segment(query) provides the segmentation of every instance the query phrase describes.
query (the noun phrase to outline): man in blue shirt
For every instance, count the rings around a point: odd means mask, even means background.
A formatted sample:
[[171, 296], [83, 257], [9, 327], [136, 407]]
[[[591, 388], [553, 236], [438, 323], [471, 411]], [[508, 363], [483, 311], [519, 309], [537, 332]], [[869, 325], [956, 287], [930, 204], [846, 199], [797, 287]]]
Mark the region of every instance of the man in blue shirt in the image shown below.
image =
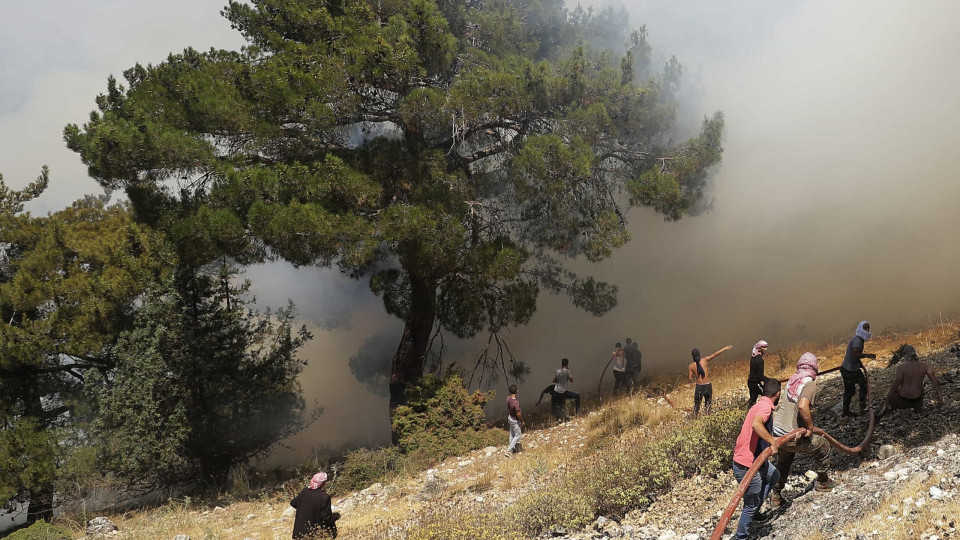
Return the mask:
[[862, 358], [876, 359], [876, 355], [863, 352], [865, 342], [871, 338], [870, 325], [868, 321], [860, 321], [855, 334], [848, 343], [844, 359], [840, 370], [844, 387], [842, 416], [848, 417], [859, 415], [855, 412], [850, 411], [850, 404], [859, 384], [859, 396], [860, 414], [865, 413], [867, 408], [867, 382], [863, 370]]

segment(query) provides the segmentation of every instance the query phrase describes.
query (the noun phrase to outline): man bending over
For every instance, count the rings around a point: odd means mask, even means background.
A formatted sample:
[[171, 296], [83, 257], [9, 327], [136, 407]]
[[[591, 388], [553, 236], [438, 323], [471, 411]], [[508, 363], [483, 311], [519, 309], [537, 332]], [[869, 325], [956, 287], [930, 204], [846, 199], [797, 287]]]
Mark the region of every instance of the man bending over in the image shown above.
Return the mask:
[[891, 386], [885, 401], [879, 413], [878, 418], [895, 409], [912, 409], [917, 413], [922, 412], [924, 397], [924, 377], [929, 377], [937, 393], [938, 407], [942, 407], [943, 401], [943, 396], [940, 384], [932, 367], [921, 361], [915, 348], [907, 344], [903, 351], [906, 361], [897, 368], [894, 381]]

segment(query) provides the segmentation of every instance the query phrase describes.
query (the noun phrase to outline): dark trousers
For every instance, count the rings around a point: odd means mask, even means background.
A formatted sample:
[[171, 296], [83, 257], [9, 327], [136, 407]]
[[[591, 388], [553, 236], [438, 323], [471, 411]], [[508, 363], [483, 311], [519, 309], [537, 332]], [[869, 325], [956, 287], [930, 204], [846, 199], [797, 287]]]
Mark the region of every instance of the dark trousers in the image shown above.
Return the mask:
[[752, 381], [748, 380], [747, 384], [749, 392], [749, 406], [753, 406], [761, 395], [762, 391], [763, 381]]
[[694, 399], [694, 407], [693, 411], [695, 416], [698, 415], [701, 407], [701, 401], [703, 401], [704, 411], [707, 415], [711, 412], [712, 406], [712, 383], [708, 383], [706, 384], [696, 384]]
[[567, 399], [575, 399], [575, 413], [579, 413], [581, 404], [580, 399], [580, 394], [568, 390], [559, 394], [555, 392], [551, 394], [551, 403], [554, 415], [560, 420], [564, 415], [564, 411]]
[[614, 392], [617, 393], [621, 392], [629, 387], [629, 382], [627, 372], [623, 371], [613, 370], [614, 382], [615, 380], [614, 388]]
[[[737, 540], [749, 538], [748, 527], [754, 516], [768, 496], [773, 486], [778, 483], [780, 475], [779, 470], [766, 460], [751, 480], [743, 498], [743, 508], [735, 536]], [[742, 481], [748, 468], [734, 462], [733, 471], [735, 477], [738, 482]]]
[[843, 400], [843, 406], [844, 410], [848, 410], [856, 390], [856, 386], [859, 385], [859, 402], [861, 411], [866, 409], [867, 401], [867, 383], [866, 378], [861, 370], [851, 371], [841, 368], [840, 371], [842, 377], [844, 389]]

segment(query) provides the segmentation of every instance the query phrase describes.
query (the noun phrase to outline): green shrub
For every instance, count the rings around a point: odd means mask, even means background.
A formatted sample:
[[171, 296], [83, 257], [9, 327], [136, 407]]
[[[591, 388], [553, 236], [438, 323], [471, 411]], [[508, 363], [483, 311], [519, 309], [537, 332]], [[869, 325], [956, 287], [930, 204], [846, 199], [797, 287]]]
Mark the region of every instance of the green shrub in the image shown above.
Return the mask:
[[329, 487], [329, 492], [333, 495], [340, 495], [364, 488], [376, 482], [382, 482], [396, 476], [406, 468], [408, 458], [395, 445], [377, 449], [360, 449], [349, 452], [338, 474]]
[[72, 540], [72, 535], [67, 531], [61, 528], [43, 521], [39, 521], [26, 528], [21, 529], [6, 536], [6, 540]]
[[537, 536], [555, 526], [576, 530], [588, 525], [592, 521], [594, 514], [594, 507], [589, 497], [568, 484], [566, 488], [560, 489], [547, 488], [527, 494], [505, 510], [505, 516], [508, 527], [523, 533], [527, 537]]
[[459, 455], [481, 447], [504, 442], [503, 430], [492, 430], [487, 425], [483, 407], [494, 396], [493, 392], [470, 392], [464, 387], [462, 379], [457, 373], [443, 379], [428, 375], [407, 391], [407, 404], [396, 408], [393, 419], [393, 430], [397, 435], [399, 448], [405, 453], [419, 456], [428, 460], [441, 460], [451, 456]]
[[743, 421], [744, 411], [733, 407], [717, 410], [712, 414], [701, 417], [662, 442], [666, 454], [688, 475], [713, 472], [728, 466], [732, 459], [733, 443], [738, 435]]
[[890, 367], [896, 364], [903, 359], [905, 352], [905, 348], [909, 345], [906, 343], [901, 343], [895, 351], [893, 351], [887, 367]]

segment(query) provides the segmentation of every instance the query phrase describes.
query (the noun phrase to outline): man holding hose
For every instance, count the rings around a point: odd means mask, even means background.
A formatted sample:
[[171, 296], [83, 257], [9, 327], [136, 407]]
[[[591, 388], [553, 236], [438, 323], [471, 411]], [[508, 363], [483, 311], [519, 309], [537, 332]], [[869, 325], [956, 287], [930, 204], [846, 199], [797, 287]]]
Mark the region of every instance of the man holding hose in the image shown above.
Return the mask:
[[771, 496], [771, 504], [776, 507], [783, 503], [781, 492], [786, 483], [796, 453], [811, 454], [816, 462], [814, 469], [817, 474], [815, 489], [819, 491], [831, 491], [836, 484], [826, 475], [830, 464], [830, 444], [824, 437], [811, 433], [814, 426], [811, 409], [816, 397], [819, 362], [814, 354], [806, 352], [798, 360], [795, 373], [788, 379], [785, 399], [781, 399], [774, 414], [773, 425], [773, 435], [778, 438], [800, 427], [806, 430], [800, 438], [779, 446], [778, 468], [780, 473], [780, 478]]
[[[770, 432], [774, 407], [780, 396], [781, 386], [778, 380], [770, 378], [764, 381], [761, 396], [748, 412], [736, 442], [733, 457], [733, 473], [738, 482], [742, 481], [747, 471], [766, 446], [772, 447], [771, 455], [778, 454], [778, 446], [775, 439]], [[751, 480], [743, 498], [743, 508], [735, 536], [739, 540], [749, 538], [748, 527], [753, 519], [763, 520], [767, 518], [758, 514], [759, 508], [769, 495], [772, 487], [778, 483], [780, 472], [766, 459]]]

